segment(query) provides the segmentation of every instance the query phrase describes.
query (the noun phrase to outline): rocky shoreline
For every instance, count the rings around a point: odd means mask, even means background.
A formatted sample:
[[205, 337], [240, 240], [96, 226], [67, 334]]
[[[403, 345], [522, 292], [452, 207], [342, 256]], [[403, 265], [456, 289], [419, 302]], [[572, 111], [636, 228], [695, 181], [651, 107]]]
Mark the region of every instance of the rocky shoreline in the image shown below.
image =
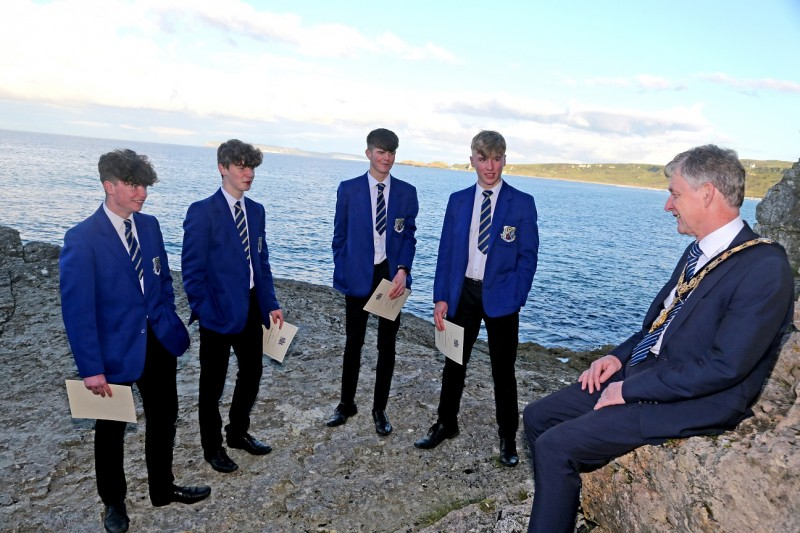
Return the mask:
[[[254, 457], [231, 451], [241, 468], [233, 474], [217, 474], [202, 460], [196, 410], [199, 369], [197, 328], [191, 327], [192, 347], [179, 361], [178, 378], [180, 405], [174, 469], [178, 483], [211, 485], [212, 497], [194, 506], [173, 505], [156, 509], [149, 504], [144, 463], [143, 412], [137, 398], [138, 425], [131, 425], [126, 440], [127, 503], [133, 531], [520, 531], [526, 527], [533, 483], [520, 429], [521, 466], [511, 469], [499, 466], [492, 384], [486, 344], [479, 340], [470, 366], [460, 416], [461, 434], [433, 451], [417, 450], [412, 444], [435, 420], [444, 357], [435, 348], [432, 322], [404, 313], [398, 339], [398, 354], [388, 413], [396, 431], [386, 439], [376, 435], [369, 412], [374, 381], [375, 326], [369, 325], [357, 398], [361, 412], [338, 429], [323, 425], [338, 400], [344, 332], [342, 296], [329, 287], [278, 279], [276, 289], [288, 321], [301, 327], [282, 365], [266, 358], [261, 392], [254, 408], [252, 432], [275, 448], [267, 457]], [[39, 243], [22, 244], [17, 231], [0, 226], [0, 356], [3, 372], [0, 454], [0, 530], [24, 532], [102, 530], [102, 506], [96, 492], [93, 468], [93, 421], [71, 419], [63, 380], [77, 377], [61, 319], [58, 286], [58, 246]], [[520, 406], [572, 382], [596, 353], [576, 353], [526, 343], [520, 346], [517, 368]], [[180, 316], [188, 316], [188, 307], [177, 272], [175, 286]], [[231, 370], [223, 401], [223, 413], [229, 404], [234, 374]]]

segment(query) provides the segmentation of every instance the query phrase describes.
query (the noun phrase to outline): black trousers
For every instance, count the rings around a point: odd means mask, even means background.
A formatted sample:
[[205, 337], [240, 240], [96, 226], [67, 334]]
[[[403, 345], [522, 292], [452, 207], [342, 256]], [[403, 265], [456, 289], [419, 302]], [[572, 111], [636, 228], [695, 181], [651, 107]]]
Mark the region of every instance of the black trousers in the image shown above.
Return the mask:
[[535, 491], [528, 531], [532, 533], [570, 533], [574, 530], [581, 489], [580, 473], [600, 468], [611, 460], [645, 444], [659, 445], [668, 439], [646, 437], [641, 434], [640, 421], [641, 416], [659, 417], [659, 406], [639, 403], [616, 405], [594, 410], [594, 406], [605, 388], [622, 376], [616, 376], [601, 386], [601, 390], [590, 394], [576, 383], [530, 404], [524, 409], [524, 423], [526, 436], [533, 461]]
[[[173, 451], [178, 410], [176, 379], [177, 359], [164, 348], [148, 325], [147, 350], [143, 375], [135, 382], [141, 394], [145, 416], [145, 454], [150, 498], [161, 498], [171, 490], [174, 479], [172, 471]], [[112, 505], [124, 501], [127, 490], [126, 480], [123, 466], [124, 456], [124, 434], [128, 423], [108, 420], [97, 420], [95, 427], [95, 464], [98, 492], [105, 505]]]
[[263, 370], [263, 341], [262, 318], [255, 291], [251, 289], [247, 322], [243, 330], [235, 334], [221, 334], [201, 326], [199, 355], [201, 368], [199, 384], [199, 421], [202, 447], [205, 453], [213, 453], [222, 446], [222, 420], [218, 406], [223, 393], [232, 347], [237, 359], [238, 371], [229, 414], [229, 424], [225, 429], [230, 434], [239, 435], [248, 431], [250, 424], [250, 413], [257, 397]]
[[[345, 404], [354, 404], [361, 363], [361, 353], [364, 342], [369, 313], [362, 309], [382, 279], [389, 279], [389, 270], [388, 261], [386, 260], [374, 267], [372, 284], [370, 294], [364, 297], [346, 296], [346, 342], [343, 356], [341, 402]], [[376, 373], [376, 381], [373, 399], [373, 410], [386, 410], [395, 363], [396, 347], [396, 337], [400, 324], [400, 315], [393, 321], [379, 317], [378, 326], [377, 347], [378, 353]]]
[[490, 317], [486, 315], [482, 302], [482, 283], [465, 278], [457, 310], [449, 320], [464, 328], [463, 366], [446, 357], [438, 414], [438, 421], [448, 427], [456, 427], [468, 364], [473, 346], [479, 334], [481, 320], [486, 326], [494, 389], [496, 417], [499, 437], [507, 439], [515, 439], [519, 424], [519, 411], [517, 401], [517, 386], [515, 374], [515, 366], [518, 344], [519, 312], [498, 317]]

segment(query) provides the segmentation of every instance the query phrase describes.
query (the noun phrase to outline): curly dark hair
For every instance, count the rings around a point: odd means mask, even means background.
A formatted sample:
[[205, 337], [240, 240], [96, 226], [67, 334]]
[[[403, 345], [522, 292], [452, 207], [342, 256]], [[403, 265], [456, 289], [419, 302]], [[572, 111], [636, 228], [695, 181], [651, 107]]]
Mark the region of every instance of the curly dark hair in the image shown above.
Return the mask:
[[147, 187], [152, 185], [158, 181], [157, 175], [147, 156], [138, 154], [134, 151], [129, 149], [123, 149], [103, 154], [98, 161], [98, 166], [101, 182], [109, 181], [114, 182], [121, 181], [127, 184]]

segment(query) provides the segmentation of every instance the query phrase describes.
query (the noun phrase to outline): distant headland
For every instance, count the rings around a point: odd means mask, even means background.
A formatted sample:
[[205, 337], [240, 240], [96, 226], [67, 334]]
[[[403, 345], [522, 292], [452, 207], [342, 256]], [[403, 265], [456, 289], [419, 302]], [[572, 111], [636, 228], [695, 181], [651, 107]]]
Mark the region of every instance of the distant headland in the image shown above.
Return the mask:
[[[551, 163], [549, 164], [507, 164], [504, 170], [504, 174], [531, 177], [546, 178], [644, 188], [665, 189], [664, 166], [660, 165], [627, 163], [623, 164], [585, 164]], [[763, 198], [769, 188], [780, 181], [785, 170], [791, 168], [793, 163], [774, 160], [759, 161], [759, 160], [741, 159], [746, 171], [746, 186], [745, 195], [750, 198]], [[423, 163], [414, 161], [401, 161], [397, 164], [420, 167], [456, 170], [472, 170], [469, 164], [460, 164], [452, 165], [442, 162]]]
[[[509, 175], [555, 179], [641, 188], [666, 189], [666, 184], [663, 173], [664, 165], [640, 163], [592, 163], [586, 164], [570, 163], [518, 164], [508, 163], [503, 171]], [[763, 198], [769, 188], [780, 181], [785, 170], [791, 168], [794, 163], [785, 161], [741, 159], [747, 173], [745, 195], [749, 198]], [[278, 146], [255, 144], [262, 152], [296, 156], [348, 160], [366, 160], [363, 155], [332, 152], [316, 152]], [[417, 167], [465, 171], [473, 170], [469, 164], [452, 164], [440, 161], [426, 162], [403, 160], [396, 164]], [[207, 142], [206, 146], [218, 146], [220, 142]]]

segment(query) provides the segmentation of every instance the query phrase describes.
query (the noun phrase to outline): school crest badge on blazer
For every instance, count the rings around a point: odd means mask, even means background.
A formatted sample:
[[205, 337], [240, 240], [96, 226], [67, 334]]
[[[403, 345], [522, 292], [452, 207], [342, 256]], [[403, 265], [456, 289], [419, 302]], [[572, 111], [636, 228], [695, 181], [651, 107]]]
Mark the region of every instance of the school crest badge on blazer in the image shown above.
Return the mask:
[[395, 219], [394, 227], [394, 231], [400, 233], [404, 230], [404, 219], [402, 218], [399, 218]]
[[513, 242], [516, 238], [516, 227], [510, 226], [504, 226], [501, 235], [501, 239], [507, 242]]
[[152, 259], [153, 267], [153, 271], [155, 275], [159, 276], [161, 273], [161, 266], [160, 257], [155, 257]]

